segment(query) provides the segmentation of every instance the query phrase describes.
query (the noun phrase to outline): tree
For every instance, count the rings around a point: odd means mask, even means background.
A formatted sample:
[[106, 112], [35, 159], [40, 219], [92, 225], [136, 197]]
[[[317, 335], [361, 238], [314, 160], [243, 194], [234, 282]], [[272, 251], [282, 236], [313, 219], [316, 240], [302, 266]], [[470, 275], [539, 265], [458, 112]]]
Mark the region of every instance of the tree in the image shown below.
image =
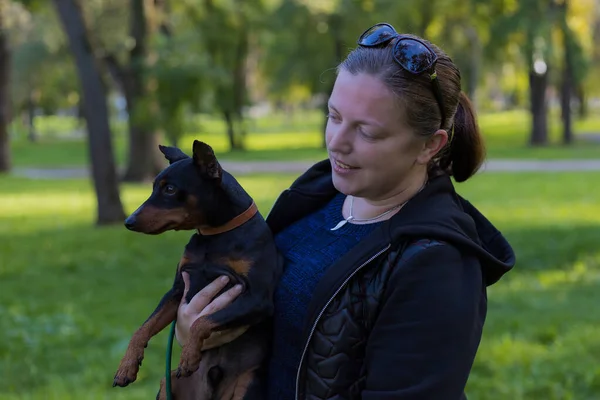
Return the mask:
[[38, 109], [47, 114], [52, 114], [61, 109], [76, 107], [79, 100], [79, 84], [72, 78], [76, 73], [75, 67], [69, 58], [70, 51], [65, 37], [53, 8], [45, 4], [27, 2], [27, 10], [22, 10], [20, 19], [11, 30], [11, 40], [13, 44], [11, 74], [11, 99], [14, 117], [21, 115], [29, 130], [28, 137], [32, 142], [38, 139], [34, 127], [34, 121]]
[[[160, 19], [160, 27], [149, 43], [152, 50], [152, 62], [146, 65], [145, 72], [148, 81], [152, 83], [152, 90], [148, 91], [144, 101], [146, 108], [152, 107], [152, 111], [144, 120], [148, 125], [159, 127], [171, 145], [177, 146], [178, 141], [197, 119], [188, 116], [204, 111], [214, 111], [217, 107], [208, 105], [215, 102], [212, 95], [225, 75], [220, 67], [214, 62], [205, 46], [204, 29], [204, 18], [201, 14], [202, 7], [194, 7], [184, 2], [160, 5], [164, 10]], [[211, 33], [221, 35], [223, 31]]]
[[563, 124], [563, 144], [571, 144], [573, 140], [572, 123], [571, 105], [574, 89], [574, 68], [573, 61], [575, 46], [573, 35], [568, 25], [567, 20], [568, 0], [559, 5], [561, 11], [560, 22], [563, 45], [563, 56], [562, 81], [560, 87], [561, 111], [561, 117]]
[[[447, 1], [439, 0], [435, 4], [431, 2], [423, 3], [421, 7], [428, 5], [430, 12], [435, 18], [429, 20], [434, 32], [439, 20], [443, 27], [434, 37], [434, 42], [439, 44], [451, 57], [461, 72], [462, 88], [475, 105], [479, 107], [478, 91], [484, 71], [489, 72], [495, 68], [494, 61], [486, 65], [485, 49], [489, 47], [490, 38], [489, 29], [495, 18], [502, 13], [505, 1], [499, 0], [473, 0], [463, 1], [455, 0]], [[503, 51], [503, 62], [506, 62], [506, 51]]]
[[222, 116], [227, 128], [227, 134], [231, 150], [243, 150], [246, 130], [243, 111], [247, 103], [247, 70], [246, 61], [250, 49], [249, 44], [253, 26], [253, 17], [260, 14], [262, 7], [261, 0], [236, 0], [228, 2], [224, 1], [204, 0], [201, 7], [187, 5], [187, 15], [194, 23], [194, 28], [201, 39], [199, 45], [208, 57], [214, 74], [214, 78], [211, 85], [212, 89], [214, 109]]
[[150, 93], [147, 66], [149, 51], [149, 38], [161, 26], [157, 22], [163, 3], [162, 1], [129, 0], [130, 11], [129, 34], [133, 43], [128, 53], [128, 62], [120, 62], [115, 54], [111, 53], [106, 54], [104, 59], [107, 63], [112, 75], [125, 97], [128, 116], [128, 128], [129, 136], [127, 166], [123, 177], [123, 181], [138, 182], [151, 179], [164, 168], [164, 159], [157, 150], [160, 139], [156, 126], [148, 122], [153, 118], [148, 118], [152, 111], [146, 100]]
[[526, 66], [529, 84], [529, 104], [532, 120], [529, 140], [529, 144], [533, 146], [540, 146], [548, 144], [548, 101], [547, 92], [550, 82], [550, 74], [552, 67], [553, 51], [552, 34], [556, 18], [556, 8], [553, 0], [521, 0], [508, 9], [491, 24], [490, 33], [491, 41], [488, 47], [491, 53], [496, 53], [496, 59], [502, 56], [502, 52], [505, 52], [509, 41], [517, 43]]
[[88, 150], [91, 161], [92, 176], [97, 200], [97, 225], [123, 222], [125, 216], [121, 202], [111, 140], [111, 134], [105, 88], [102, 79], [100, 69], [94, 55], [93, 45], [88, 32], [79, 0], [52, 0], [58, 14], [67, 37], [77, 67], [77, 71], [82, 91], [84, 116], [88, 133]]
[[10, 77], [11, 55], [7, 31], [6, 20], [7, 8], [8, 6], [6, 1], [0, 0], [0, 172], [6, 172], [10, 170], [11, 166], [10, 147], [8, 127], [10, 120]]
[[[375, 5], [372, 1], [362, 0], [326, 0], [320, 1], [299, 0], [295, 1], [283, 1], [277, 5], [270, 19], [270, 33], [265, 34], [267, 51], [262, 61], [262, 72], [271, 79], [269, 89], [273, 102], [289, 103], [307, 101], [305, 93], [325, 99], [331, 94], [335, 80], [335, 69], [347, 54], [349, 48], [355, 47], [358, 36], [368, 25], [379, 21], [379, 15], [374, 9], [387, 9], [386, 4]], [[292, 97], [295, 93], [304, 94], [299, 100]], [[327, 101], [323, 101], [322, 106], [326, 114]], [[307, 90], [302, 91], [298, 90], [299, 86]], [[327, 122], [324, 117], [323, 126]]]
[[[580, 1], [575, 8], [572, 3], [567, 0], [562, 0], [557, 5], [559, 15], [557, 27], [560, 33], [562, 56], [562, 67], [560, 83], [561, 115], [563, 130], [563, 144], [571, 144], [573, 140], [572, 119], [573, 114], [572, 107], [572, 100], [577, 96], [580, 102], [584, 103], [583, 90], [583, 82], [589, 71], [590, 63], [585, 51], [583, 42], [588, 38], [593, 38], [594, 13], [592, 1]], [[580, 111], [585, 109], [585, 104], [580, 104]], [[579, 25], [579, 32], [571, 27]], [[589, 51], [589, 58], [593, 58], [593, 51]], [[570, 19], [574, 23], [569, 23]]]

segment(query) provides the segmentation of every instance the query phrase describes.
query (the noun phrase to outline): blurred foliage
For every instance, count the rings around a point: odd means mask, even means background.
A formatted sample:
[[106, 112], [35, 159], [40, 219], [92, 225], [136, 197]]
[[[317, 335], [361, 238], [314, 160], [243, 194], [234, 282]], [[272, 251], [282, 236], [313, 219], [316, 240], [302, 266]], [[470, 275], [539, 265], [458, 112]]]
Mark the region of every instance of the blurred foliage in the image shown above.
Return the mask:
[[[527, 76], [533, 62], [543, 59], [550, 67], [550, 84], [556, 88], [561, 78], [560, 67], [566, 45], [572, 50], [574, 81], [586, 99], [600, 92], [600, 85], [594, 77], [600, 70], [597, 60], [597, 44], [600, 20], [597, 0], [570, 0], [567, 16], [561, 16], [560, 9], [565, 0], [405, 0], [224, 0], [182, 1], [153, 0], [159, 13], [147, 13], [148, 23], [162, 26], [152, 30], [143, 72], [148, 83], [148, 96], [137, 107], [139, 120], [149, 128], [159, 128], [174, 142], [183, 135], [194, 113], [210, 113], [231, 119], [230, 130], [242, 144], [247, 127], [243, 120], [251, 106], [268, 102], [277, 107], [315, 106], [331, 91], [337, 64], [353, 48], [360, 33], [372, 24], [382, 21], [391, 22], [400, 32], [410, 32], [426, 37], [450, 54], [462, 71], [464, 90], [475, 99], [479, 109], [494, 110], [526, 106], [529, 87]], [[12, 1], [11, 36], [14, 51], [13, 68], [15, 72], [12, 100], [22, 109], [25, 101], [32, 98], [38, 107], [48, 113], [78, 105], [77, 81], [72, 79], [74, 68], [65, 45], [64, 35], [48, 2], [30, 0]], [[135, 41], [130, 36], [131, 12], [129, 2], [117, 0], [89, 0], [83, 5], [99, 61], [108, 53], [124, 64]], [[563, 41], [562, 30], [568, 30], [568, 42]], [[112, 81], [113, 93], [119, 91]]]
[[[43, 113], [52, 114], [63, 108], [76, 106], [79, 98], [77, 82], [73, 77], [75, 73], [75, 68], [71, 60], [62, 32], [55, 14], [46, 9], [35, 8], [37, 12], [31, 13], [21, 4], [13, 2], [13, 9], [15, 13], [10, 26], [10, 37], [14, 46], [12, 62], [12, 77], [11, 94], [17, 111], [24, 110], [26, 103], [29, 99], [33, 100]], [[32, 7], [33, 2], [24, 2]]]

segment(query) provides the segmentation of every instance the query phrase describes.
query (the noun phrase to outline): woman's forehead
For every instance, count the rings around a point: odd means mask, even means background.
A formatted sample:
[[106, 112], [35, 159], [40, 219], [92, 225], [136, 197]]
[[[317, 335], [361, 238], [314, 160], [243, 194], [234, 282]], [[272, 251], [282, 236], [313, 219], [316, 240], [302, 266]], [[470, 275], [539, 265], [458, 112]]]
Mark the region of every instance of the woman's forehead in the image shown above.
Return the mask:
[[329, 102], [330, 107], [343, 114], [348, 118], [362, 120], [366, 119], [371, 120], [376, 120], [382, 124], [395, 124], [401, 122], [401, 108], [396, 96], [390, 90], [380, 79], [372, 75], [361, 73], [354, 75], [342, 69], [337, 77]]

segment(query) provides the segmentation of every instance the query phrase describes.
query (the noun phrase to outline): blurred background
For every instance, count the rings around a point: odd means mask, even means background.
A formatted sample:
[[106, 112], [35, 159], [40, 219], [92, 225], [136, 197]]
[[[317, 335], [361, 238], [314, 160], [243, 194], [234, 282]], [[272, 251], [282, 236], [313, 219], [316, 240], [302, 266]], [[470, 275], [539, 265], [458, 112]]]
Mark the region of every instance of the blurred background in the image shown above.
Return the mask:
[[169, 232], [155, 238], [127, 231], [121, 221], [150, 194], [152, 177], [167, 164], [156, 144], [177, 144], [189, 155], [194, 138], [210, 143], [224, 167], [240, 179], [266, 216], [277, 195], [311, 164], [327, 156], [323, 146], [325, 104], [335, 78], [335, 65], [353, 48], [359, 35], [374, 22], [389, 21], [400, 31], [424, 36], [444, 49], [462, 69], [463, 90], [475, 101], [488, 150], [488, 161], [474, 178], [456, 187], [498, 226], [517, 250], [517, 267], [489, 291], [489, 313], [482, 342], [467, 388], [469, 399], [600, 400], [600, 99], [600, 0], [591, 0], [51, 0], [0, 0], [0, 330], [0, 399], [153, 399], [163, 372], [168, 328], [151, 341], [137, 381], [125, 389], [110, 386], [129, 339], [168, 289], [189, 232]]

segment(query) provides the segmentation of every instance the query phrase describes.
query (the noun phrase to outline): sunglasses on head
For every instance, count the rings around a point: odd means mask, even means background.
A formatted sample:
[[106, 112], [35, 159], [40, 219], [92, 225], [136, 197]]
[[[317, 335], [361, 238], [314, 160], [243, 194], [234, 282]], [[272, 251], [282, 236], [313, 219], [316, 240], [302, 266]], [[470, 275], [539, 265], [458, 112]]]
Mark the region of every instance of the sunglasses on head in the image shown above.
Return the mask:
[[418, 75], [426, 72], [429, 73], [433, 88], [433, 92], [441, 112], [442, 127], [445, 121], [445, 114], [443, 106], [442, 95], [441, 90], [435, 69], [435, 64], [438, 58], [436, 53], [428, 46], [423, 42], [417, 39], [399, 34], [390, 24], [384, 23], [379, 23], [368, 29], [361, 35], [357, 42], [361, 47], [377, 47], [386, 46], [395, 39], [397, 39], [393, 48], [393, 56], [395, 61], [406, 71], [414, 75]]

